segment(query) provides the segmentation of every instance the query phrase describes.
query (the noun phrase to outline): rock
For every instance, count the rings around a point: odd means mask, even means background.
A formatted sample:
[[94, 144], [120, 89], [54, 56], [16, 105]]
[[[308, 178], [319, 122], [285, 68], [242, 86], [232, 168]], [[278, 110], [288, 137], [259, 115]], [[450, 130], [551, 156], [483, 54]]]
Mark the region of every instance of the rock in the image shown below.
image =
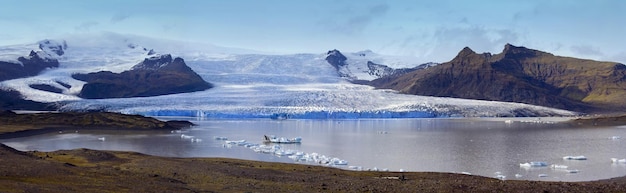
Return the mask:
[[119, 73], [114, 73], [107, 71], [85, 74], [75, 74], [71, 76], [76, 79], [87, 82], [83, 87], [78, 96], [84, 98], [93, 99], [114, 98], [155, 96], [162, 95], [200, 91], [212, 88], [211, 84], [204, 81], [200, 76], [187, 66], [182, 58], [178, 58], [172, 59], [171, 55], [161, 55], [148, 58], [136, 65], [130, 70]]
[[43, 57], [39, 55], [46, 55], [42, 52], [36, 52], [32, 49], [30, 53], [27, 57], [19, 57], [17, 60], [22, 64], [9, 62], [0, 61], [0, 81], [8, 80], [13, 79], [37, 75], [42, 71], [47, 68], [54, 68], [59, 67], [59, 61], [53, 58]]
[[332, 65], [335, 69], [339, 70], [339, 68], [346, 65], [345, 61], [347, 60], [347, 57], [345, 56], [339, 51], [335, 49], [327, 52], [327, 55], [325, 59], [328, 63]]

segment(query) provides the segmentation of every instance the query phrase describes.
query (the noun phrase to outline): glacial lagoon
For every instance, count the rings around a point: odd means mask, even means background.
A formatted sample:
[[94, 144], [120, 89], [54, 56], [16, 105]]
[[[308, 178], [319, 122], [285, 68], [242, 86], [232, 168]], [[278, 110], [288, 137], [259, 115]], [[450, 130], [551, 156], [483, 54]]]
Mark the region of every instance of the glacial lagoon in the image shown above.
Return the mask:
[[[159, 117], [164, 120], [177, 119], [186, 119], [198, 124], [191, 128], [178, 131], [126, 132], [83, 130], [79, 131], [69, 130], [21, 138], [5, 139], [0, 142], [20, 150], [51, 151], [65, 149], [85, 148], [103, 150], [133, 151], [152, 155], [172, 157], [222, 157], [264, 161], [321, 165], [315, 162], [302, 160], [295, 161], [287, 156], [255, 152], [250, 145], [265, 145], [296, 153], [322, 156], [348, 161], [347, 165], [330, 166], [346, 169], [404, 171], [419, 171], [450, 172], [501, 178], [505, 180], [582, 181], [612, 178], [626, 175], [626, 163], [612, 163], [611, 158], [626, 159], [626, 138], [626, 126], [588, 128], [568, 126], [560, 123], [568, 118], [464, 118], [319, 120], [223, 119], [207, 119]], [[273, 135], [283, 137], [302, 137], [302, 144], [263, 144], [263, 135]], [[545, 162], [545, 166], [531, 167], [520, 167], [520, 163]], [[223, 137], [231, 141], [246, 140], [247, 145], [227, 144]], [[564, 156], [584, 156], [587, 160], [565, 160]]]

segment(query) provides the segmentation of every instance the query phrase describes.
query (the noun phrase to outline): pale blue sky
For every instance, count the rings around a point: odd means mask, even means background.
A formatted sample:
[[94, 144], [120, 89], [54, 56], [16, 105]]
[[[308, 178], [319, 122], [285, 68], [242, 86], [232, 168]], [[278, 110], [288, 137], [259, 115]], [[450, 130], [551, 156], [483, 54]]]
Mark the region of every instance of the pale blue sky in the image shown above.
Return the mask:
[[337, 49], [345, 51], [357, 51], [369, 49], [382, 54], [416, 56], [420, 62], [444, 62], [453, 58], [463, 47], [468, 46], [478, 52], [500, 53], [505, 43], [538, 49], [562, 55], [626, 63], [626, 0], [473, 0], [438, 0], [434, 1], [410, 0], [380, 1], [374, 0], [218, 0], [63, 0], [55, 1], [41, 0], [3, 0], [0, 9], [0, 45], [32, 42], [47, 38], [104, 31], [161, 38], [209, 43], [224, 46], [245, 48], [278, 53], [322, 53], [330, 49]]

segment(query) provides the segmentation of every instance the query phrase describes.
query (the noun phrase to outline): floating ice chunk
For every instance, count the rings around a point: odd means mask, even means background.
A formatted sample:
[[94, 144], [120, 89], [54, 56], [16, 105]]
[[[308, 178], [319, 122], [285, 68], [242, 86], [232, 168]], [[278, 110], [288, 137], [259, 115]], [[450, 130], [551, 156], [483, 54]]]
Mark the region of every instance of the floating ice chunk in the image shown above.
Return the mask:
[[181, 139], [191, 139], [195, 137], [190, 135], [181, 134], [180, 138], [181, 136]]
[[348, 166], [348, 168], [354, 170], [358, 171], [362, 171], [364, 169], [360, 166]]
[[193, 138], [192, 137], [191, 142], [197, 142], [195, 143], [200, 142], [203, 140], [198, 138]]
[[621, 136], [612, 136], [608, 138], [612, 140], [617, 140], [621, 139]]
[[526, 168], [537, 167], [545, 167], [549, 165], [545, 162], [529, 162], [527, 163], [520, 163], [520, 167]]
[[543, 178], [544, 177], [548, 177], [548, 175], [546, 174], [539, 174], [538, 177]]
[[101, 141], [105, 141], [107, 139], [104, 137], [99, 137], [98, 140]]
[[214, 139], [217, 140], [228, 140], [228, 138], [227, 137], [215, 136]]
[[345, 160], [342, 160], [337, 158], [333, 158], [332, 160], [331, 158], [331, 163], [334, 165], [346, 165], [349, 163]]
[[507, 124], [511, 124], [514, 122], [511, 120], [505, 120], [504, 122]]
[[565, 156], [564, 155], [563, 160], [586, 160], [588, 159], [584, 156], [580, 155], [581, 156]]
[[403, 169], [399, 169], [399, 172], [405, 172], [405, 170]]
[[506, 176], [501, 174], [498, 175], [497, 174], [495, 178], [502, 180], [505, 180], [506, 178]]
[[553, 169], [566, 169], [569, 167], [565, 165], [552, 164], [554, 165], [549, 166]]
[[469, 175], [473, 175], [469, 172], [461, 172], [461, 174]]
[[612, 163], [626, 163], [626, 159], [611, 158]]
[[520, 178], [524, 176], [520, 174], [515, 174], [515, 178]]
[[226, 144], [237, 145], [242, 144], [242, 145], [246, 143], [246, 140], [230, 140], [232, 141], [226, 140], [225, 142]]
[[579, 173], [579, 170], [574, 169], [572, 170], [565, 170], [569, 173]]

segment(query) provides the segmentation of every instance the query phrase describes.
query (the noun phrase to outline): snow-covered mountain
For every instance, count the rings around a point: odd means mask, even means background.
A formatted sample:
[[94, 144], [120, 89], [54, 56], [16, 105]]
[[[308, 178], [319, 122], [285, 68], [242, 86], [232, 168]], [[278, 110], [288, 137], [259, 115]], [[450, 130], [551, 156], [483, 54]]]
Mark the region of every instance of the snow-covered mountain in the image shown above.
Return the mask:
[[437, 65], [437, 63], [433, 63], [417, 64], [413, 62], [417, 60], [411, 57], [389, 56], [385, 56], [377, 54], [369, 50], [362, 51], [354, 53], [350, 53], [344, 54], [338, 50], [334, 49], [327, 52], [325, 60], [334, 67], [340, 76], [351, 81], [369, 81], [380, 78], [392, 76], [396, 76], [416, 70], [423, 69]]
[[[47, 53], [56, 53], [63, 51], [62, 55], [55, 57], [60, 63], [59, 67], [46, 70], [36, 76], [16, 79], [0, 82], [0, 88], [17, 90], [29, 100], [57, 103], [62, 110], [103, 110], [146, 115], [179, 116], [194, 116], [224, 118], [256, 118], [279, 117], [310, 118], [362, 118], [466, 116], [530, 116], [573, 115], [573, 112], [523, 104], [446, 98], [405, 95], [389, 90], [377, 90], [369, 86], [354, 84], [350, 80], [369, 80], [385, 75], [389, 69], [414, 68], [418, 65], [403, 57], [382, 56], [369, 51], [346, 53], [345, 65], [341, 68], [335, 67], [328, 62], [329, 53], [276, 55], [241, 49], [225, 48], [200, 44], [184, 43], [141, 37], [112, 34], [101, 34], [96, 36], [69, 37], [55, 41], [59, 43], [39, 48], [39, 44], [16, 45], [0, 47], [0, 60], [10, 60], [21, 53], [27, 53], [31, 50], [38, 50]], [[184, 58], [188, 66], [206, 81], [213, 84], [214, 88], [198, 92], [150, 97], [143, 97], [112, 99], [82, 99], [77, 96], [85, 82], [73, 79], [71, 74], [107, 71], [117, 73], [127, 70], [154, 54], [170, 54], [174, 57]], [[46, 84], [61, 90], [57, 93], [29, 87], [33, 84]], [[341, 77], [341, 72], [350, 75]]]

